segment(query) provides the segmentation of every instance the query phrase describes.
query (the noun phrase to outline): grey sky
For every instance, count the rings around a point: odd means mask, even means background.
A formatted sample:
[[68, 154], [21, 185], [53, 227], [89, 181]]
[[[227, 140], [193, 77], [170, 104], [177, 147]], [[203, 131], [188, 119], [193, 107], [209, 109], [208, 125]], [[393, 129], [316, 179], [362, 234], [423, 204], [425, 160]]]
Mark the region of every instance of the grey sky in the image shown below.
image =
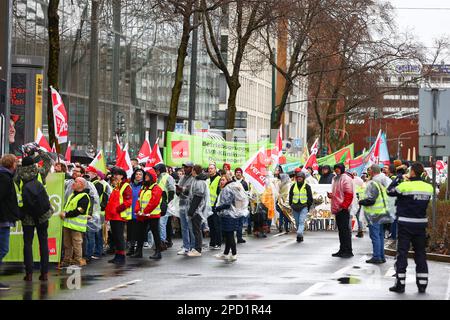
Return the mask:
[[412, 34], [427, 47], [433, 47], [433, 38], [438, 38], [445, 35], [449, 36], [450, 30], [450, 0], [389, 0], [394, 8], [449, 8], [446, 10], [423, 10], [395, 9], [396, 19], [396, 23], [401, 31], [408, 31]]

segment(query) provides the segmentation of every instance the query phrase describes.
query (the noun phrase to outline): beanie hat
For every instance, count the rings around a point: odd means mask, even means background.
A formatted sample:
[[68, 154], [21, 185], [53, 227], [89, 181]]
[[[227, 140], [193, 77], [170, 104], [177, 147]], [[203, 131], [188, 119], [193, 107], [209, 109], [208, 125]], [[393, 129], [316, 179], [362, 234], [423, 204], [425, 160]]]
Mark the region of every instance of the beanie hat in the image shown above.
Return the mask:
[[28, 156], [22, 159], [22, 165], [23, 167], [28, 166], [34, 165], [34, 159], [32, 157]]
[[235, 171], [235, 175], [238, 171], [241, 172], [242, 175], [243, 171], [241, 168], [236, 168]]

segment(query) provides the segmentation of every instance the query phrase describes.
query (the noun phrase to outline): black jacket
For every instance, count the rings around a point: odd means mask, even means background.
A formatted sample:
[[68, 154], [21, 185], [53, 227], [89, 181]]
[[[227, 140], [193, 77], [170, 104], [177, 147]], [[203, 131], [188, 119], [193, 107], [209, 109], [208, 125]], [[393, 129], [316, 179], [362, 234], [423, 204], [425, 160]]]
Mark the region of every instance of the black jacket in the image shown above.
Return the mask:
[[[300, 202], [296, 204], [293, 204], [293, 199], [295, 183], [291, 186], [289, 194], [289, 204], [293, 210], [298, 212], [299, 211], [305, 207], [307, 207], [309, 212], [310, 207], [313, 203], [312, 191], [308, 183], [305, 187], [307, 194], [307, 203], [305, 204], [301, 204]], [[301, 189], [303, 185], [303, 183], [296, 182], [296, 185], [297, 183], [299, 189]]]
[[[24, 183], [22, 194], [23, 200], [23, 205], [22, 209], [24, 214], [35, 218], [35, 223], [38, 224], [42, 223], [48, 220], [53, 212], [49, 215], [47, 214], [51, 209], [49, 198], [45, 188], [42, 183], [35, 178], [31, 180]], [[45, 216], [45, 221], [42, 221], [41, 216]]]
[[0, 223], [10, 222], [11, 223], [19, 220], [21, 215], [19, 209], [17, 201], [17, 197], [14, 185], [13, 178], [13, 174], [7, 169], [3, 167], [0, 167]]
[[325, 175], [323, 174], [321, 175], [319, 180], [319, 184], [332, 184], [332, 180], [335, 175], [331, 170], [331, 167], [329, 165], [325, 165], [322, 169], [323, 170], [324, 168], [328, 168], [329, 173]]

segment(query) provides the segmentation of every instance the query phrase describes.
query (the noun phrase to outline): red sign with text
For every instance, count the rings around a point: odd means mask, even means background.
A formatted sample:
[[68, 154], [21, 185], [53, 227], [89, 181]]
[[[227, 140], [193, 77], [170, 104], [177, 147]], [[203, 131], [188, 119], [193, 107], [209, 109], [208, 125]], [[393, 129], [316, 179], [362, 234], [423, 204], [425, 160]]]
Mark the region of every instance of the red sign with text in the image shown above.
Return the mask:
[[172, 150], [172, 158], [176, 159], [179, 158], [188, 158], [189, 156], [189, 141], [183, 140], [179, 141], [173, 141], [171, 142]]

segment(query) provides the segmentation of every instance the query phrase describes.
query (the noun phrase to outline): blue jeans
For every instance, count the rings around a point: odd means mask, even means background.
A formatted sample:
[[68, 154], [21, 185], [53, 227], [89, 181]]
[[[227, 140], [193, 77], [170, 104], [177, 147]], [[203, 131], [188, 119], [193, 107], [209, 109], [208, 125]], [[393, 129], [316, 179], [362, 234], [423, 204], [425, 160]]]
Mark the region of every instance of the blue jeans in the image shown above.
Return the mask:
[[166, 229], [167, 231], [167, 223], [170, 216], [166, 213], [166, 215], [160, 217], [160, 237], [161, 241], [166, 241], [167, 234]]
[[87, 231], [86, 234], [87, 243], [86, 250], [86, 257], [90, 258], [90, 257], [94, 255], [98, 257], [101, 257], [103, 252], [103, 238], [102, 229], [98, 230], [100, 231], [95, 232], [91, 231]]
[[369, 234], [372, 241], [373, 249], [373, 258], [376, 259], [381, 260], [385, 258], [384, 255], [384, 228], [382, 224], [376, 224], [378, 223], [374, 224], [369, 224]]
[[180, 218], [181, 230], [183, 241], [183, 248], [186, 250], [190, 250], [194, 248], [195, 246], [195, 239], [187, 217], [187, 209], [180, 209]]
[[1, 227], [0, 230], [0, 264], [1, 264], [4, 257], [8, 254], [9, 250], [10, 231], [10, 227]]
[[300, 210], [302, 211], [293, 211], [293, 213], [297, 227], [297, 236], [303, 236], [304, 228], [305, 227], [304, 223], [308, 213], [308, 209], [309, 208], [305, 207]]

